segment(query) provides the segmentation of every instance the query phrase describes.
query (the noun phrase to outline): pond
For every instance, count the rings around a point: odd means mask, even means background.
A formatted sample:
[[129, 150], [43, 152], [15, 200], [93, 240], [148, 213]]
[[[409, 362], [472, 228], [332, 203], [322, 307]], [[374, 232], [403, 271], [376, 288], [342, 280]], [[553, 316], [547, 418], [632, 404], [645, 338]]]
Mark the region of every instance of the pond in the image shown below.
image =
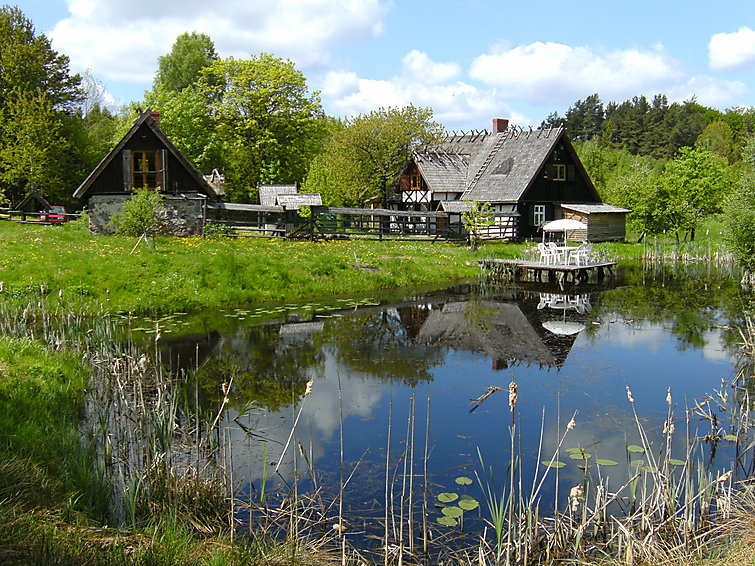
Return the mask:
[[[740, 330], [746, 305], [735, 270], [700, 266], [667, 267], [627, 264], [605, 285], [583, 284], [568, 291], [540, 285], [467, 285], [440, 291], [404, 294], [390, 298], [337, 299], [332, 302], [230, 310], [196, 317], [162, 319], [159, 347], [163, 362], [174, 369], [195, 368], [197, 401], [217, 418], [227, 447], [227, 472], [240, 500], [256, 500], [267, 494], [295, 489], [319, 499], [331, 518], [339, 513], [332, 506], [343, 484], [343, 521], [353, 533], [380, 533], [387, 511], [424, 515], [438, 528], [444, 528], [442, 492], [483, 503], [487, 486], [505, 487], [513, 460], [518, 491], [545, 509], [568, 506], [570, 488], [594, 472], [617, 488], [642, 470], [653, 471], [663, 445], [667, 460], [680, 467], [694, 456], [715, 478], [718, 468], [752, 472], [734, 448], [737, 425], [724, 407], [735, 396], [732, 387], [741, 364]], [[480, 528], [486, 507], [467, 511], [469, 528]], [[156, 321], [131, 324], [134, 337], [150, 332]], [[515, 408], [509, 390], [516, 383]]]

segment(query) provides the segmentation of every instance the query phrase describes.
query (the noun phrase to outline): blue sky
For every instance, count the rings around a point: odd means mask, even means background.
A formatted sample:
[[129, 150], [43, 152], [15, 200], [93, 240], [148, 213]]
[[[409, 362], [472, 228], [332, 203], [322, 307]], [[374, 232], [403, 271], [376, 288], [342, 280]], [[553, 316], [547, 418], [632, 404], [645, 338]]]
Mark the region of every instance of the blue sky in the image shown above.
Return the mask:
[[327, 113], [343, 117], [385, 106], [411, 104], [433, 107], [436, 119], [451, 129], [488, 129], [493, 117], [508, 118], [520, 126], [536, 125], [554, 110], [562, 114], [573, 102], [599, 92], [603, 101], [622, 101], [639, 94], [665, 93], [672, 102], [696, 98], [700, 103], [720, 109], [755, 105], [755, 7], [750, 0], [689, 0], [683, 3], [639, 0], [622, 4], [590, 0], [432, 0], [129, 0], [22, 0], [17, 4], [41, 32], [51, 38], [54, 48], [70, 57], [73, 72], [90, 71], [116, 102], [138, 101], [150, 87], [158, 56], [169, 51], [177, 35], [188, 30], [210, 34], [220, 55], [243, 58], [261, 51], [292, 59], [308, 79], [311, 88], [319, 90]]

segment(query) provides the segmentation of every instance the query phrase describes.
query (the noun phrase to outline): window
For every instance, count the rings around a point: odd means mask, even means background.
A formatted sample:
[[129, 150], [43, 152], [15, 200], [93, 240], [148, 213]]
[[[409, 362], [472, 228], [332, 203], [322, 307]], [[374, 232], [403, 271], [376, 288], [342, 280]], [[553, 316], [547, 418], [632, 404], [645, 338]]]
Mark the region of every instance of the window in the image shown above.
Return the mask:
[[533, 226], [539, 226], [545, 222], [545, 205], [541, 204], [533, 205]]
[[425, 189], [426, 185], [423, 179], [420, 174], [412, 174], [410, 177], [410, 186], [412, 190], [418, 190]]
[[136, 150], [132, 152], [132, 162], [133, 182], [132, 186], [135, 188], [157, 188], [158, 184], [158, 174], [157, 151], [151, 150]]
[[566, 181], [567, 176], [566, 169], [566, 164], [553, 164], [553, 179], [556, 181]]

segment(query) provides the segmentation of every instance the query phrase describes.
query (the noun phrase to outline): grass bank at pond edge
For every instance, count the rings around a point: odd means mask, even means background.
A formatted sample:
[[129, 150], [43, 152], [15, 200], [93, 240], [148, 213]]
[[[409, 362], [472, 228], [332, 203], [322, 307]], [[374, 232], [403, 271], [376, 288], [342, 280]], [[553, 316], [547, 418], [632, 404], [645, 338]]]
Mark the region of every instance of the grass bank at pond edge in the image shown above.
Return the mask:
[[480, 269], [467, 263], [481, 256], [514, 257], [525, 246], [516, 244], [485, 245], [475, 255], [462, 245], [439, 242], [385, 242], [363, 241], [300, 242], [251, 238], [157, 238], [155, 253], [141, 243], [132, 254], [137, 239], [111, 236], [95, 236], [75, 226], [39, 226], [0, 222], [0, 279], [3, 283], [2, 300], [34, 298], [41, 292], [50, 298], [49, 307], [92, 313], [101, 311], [142, 313], [180, 311], [255, 303], [304, 300], [335, 295], [369, 293], [383, 289], [434, 285], [441, 286], [477, 276]]
[[239, 538], [234, 543], [230, 533], [200, 535], [171, 516], [156, 517], [150, 526], [139, 529], [108, 528], [105, 519], [110, 491], [93, 464], [94, 459], [85, 439], [81, 439], [79, 427], [86, 392], [88, 368], [81, 355], [73, 352], [53, 351], [32, 340], [0, 336], [0, 523], [0, 565], [172, 565], [328, 564], [332, 559], [320, 549], [317, 542], [285, 541]]

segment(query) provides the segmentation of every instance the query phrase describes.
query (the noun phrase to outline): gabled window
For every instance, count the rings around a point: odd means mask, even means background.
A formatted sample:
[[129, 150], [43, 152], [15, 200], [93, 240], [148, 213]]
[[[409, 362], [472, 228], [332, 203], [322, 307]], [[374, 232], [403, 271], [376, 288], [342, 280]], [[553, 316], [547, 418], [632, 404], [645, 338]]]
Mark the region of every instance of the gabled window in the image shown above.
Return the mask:
[[410, 175], [410, 188], [413, 190], [422, 190], [427, 188], [425, 181], [419, 173]]
[[136, 150], [132, 152], [132, 186], [136, 188], [157, 188], [158, 166], [157, 151], [153, 150]]
[[167, 179], [166, 171], [167, 165], [167, 150], [122, 150], [123, 174], [123, 190], [130, 193], [133, 189], [146, 188], [154, 189], [159, 188], [165, 190]]
[[553, 164], [553, 180], [558, 181], [566, 181], [567, 176], [566, 173], [566, 169], [567, 169], [565, 164]]

